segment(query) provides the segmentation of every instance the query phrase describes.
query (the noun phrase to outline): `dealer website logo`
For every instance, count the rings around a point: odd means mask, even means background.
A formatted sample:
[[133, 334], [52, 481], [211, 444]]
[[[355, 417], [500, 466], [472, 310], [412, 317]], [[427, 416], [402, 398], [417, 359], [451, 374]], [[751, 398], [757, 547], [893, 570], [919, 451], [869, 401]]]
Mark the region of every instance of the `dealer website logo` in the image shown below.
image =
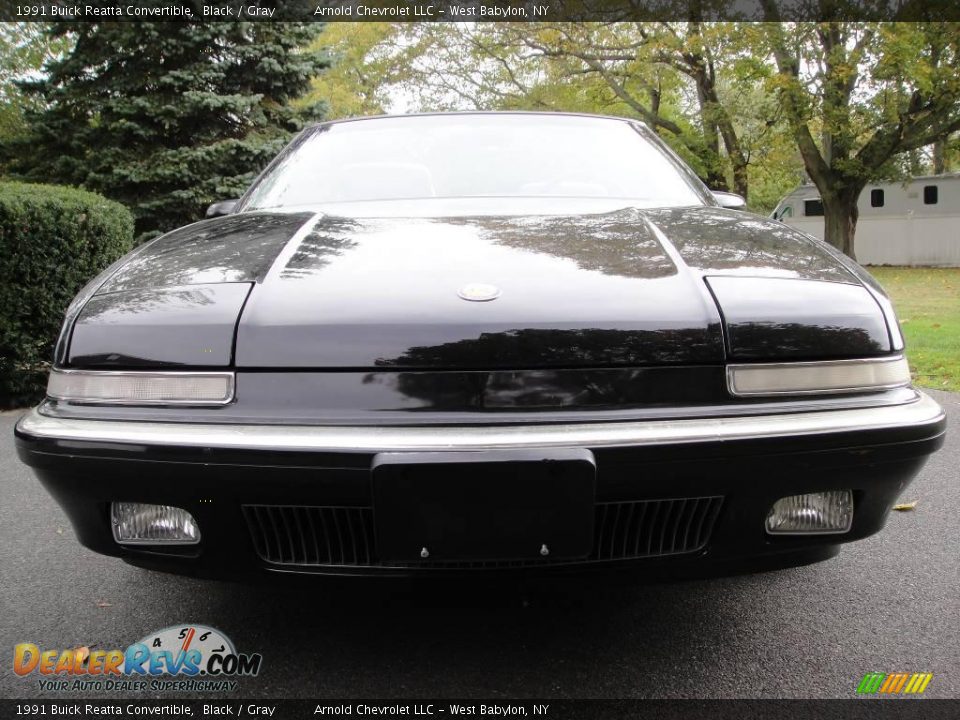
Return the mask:
[[262, 654], [237, 652], [233, 643], [225, 634], [212, 627], [194, 624], [174, 626], [149, 634], [125, 649], [95, 650], [85, 647], [62, 650], [41, 648], [34, 643], [19, 643], [14, 648], [14, 672], [21, 677], [38, 675], [39, 689], [50, 691], [127, 691], [131, 690], [234, 691], [240, 684], [233, 678], [257, 676], [261, 668]]
[[859, 694], [893, 694], [916, 695], [923, 694], [933, 677], [933, 673], [890, 673], [872, 672], [865, 675], [855, 691]]

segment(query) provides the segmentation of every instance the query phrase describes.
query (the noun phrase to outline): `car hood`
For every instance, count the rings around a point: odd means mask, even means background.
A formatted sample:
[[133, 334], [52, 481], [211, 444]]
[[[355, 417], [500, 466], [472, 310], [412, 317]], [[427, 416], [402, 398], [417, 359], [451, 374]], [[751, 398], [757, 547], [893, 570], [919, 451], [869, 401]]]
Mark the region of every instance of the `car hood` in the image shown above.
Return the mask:
[[[612, 213], [569, 216], [403, 218], [321, 217], [292, 253], [282, 258], [251, 294], [238, 329], [236, 362], [239, 367], [521, 368], [690, 363], [711, 363], [724, 357], [720, 317], [703, 284], [674, 255], [640, 211], [631, 210]], [[499, 295], [494, 300], [474, 301], [464, 298], [477, 283]]]
[[[97, 358], [97, 364], [139, 364], [234, 365], [239, 368], [404, 369], [560, 368], [720, 363], [731, 357], [747, 359], [837, 357], [889, 352], [887, 324], [879, 305], [850, 268], [820, 243], [781, 224], [742, 212], [701, 207], [657, 210], [628, 208], [596, 213], [500, 216], [486, 214], [429, 217], [349, 216], [320, 212], [243, 214], [197, 224], [169, 234], [121, 264], [92, 296], [73, 333], [72, 359]], [[498, 295], [485, 301], [469, 300], [477, 285]], [[118, 352], [124, 332], [132, 339]]]

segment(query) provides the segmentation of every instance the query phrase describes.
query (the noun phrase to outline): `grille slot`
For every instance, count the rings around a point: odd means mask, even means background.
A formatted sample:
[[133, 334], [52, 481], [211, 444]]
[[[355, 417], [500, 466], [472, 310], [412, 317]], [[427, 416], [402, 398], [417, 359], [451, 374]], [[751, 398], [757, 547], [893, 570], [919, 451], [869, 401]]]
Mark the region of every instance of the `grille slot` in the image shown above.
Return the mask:
[[374, 544], [372, 514], [372, 508], [344, 507], [245, 505], [243, 510], [258, 556], [271, 563], [285, 565], [324, 566], [365, 566], [376, 565], [373, 552]]
[[584, 560], [533, 559], [529, 560], [443, 561], [407, 565], [381, 562], [376, 553], [372, 507], [347, 507], [244, 505], [243, 510], [258, 556], [273, 565], [315, 567], [425, 567], [439, 569], [488, 569], [550, 565], [592, 563], [698, 552], [709, 542], [723, 497], [704, 497], [597, 503], [595, 507], [594, 544], [592, 554]]
[[722, 501], [722, 497], [703, 497], [642, 501], [598, 503], [596, 507], [594, 550], [591, 559], [598, 561], [650, 557], [695, 552], [705, 547], [710, 537]]

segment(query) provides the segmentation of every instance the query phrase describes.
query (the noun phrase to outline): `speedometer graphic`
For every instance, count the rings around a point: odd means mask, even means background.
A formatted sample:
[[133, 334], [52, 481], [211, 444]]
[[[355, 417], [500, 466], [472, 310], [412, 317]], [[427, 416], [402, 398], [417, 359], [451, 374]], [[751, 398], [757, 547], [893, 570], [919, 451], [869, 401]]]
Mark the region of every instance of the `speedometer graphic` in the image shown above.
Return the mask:
[[[156, 632], [150, 633], [138, 642], [148, 649], [151, 658], [163, 655], [169, 658], [165, 663], [168, 669], [173, 669], [175, 673], [184, 672], [191, 675], [190, 667], [203, 668], [215, 654], [224, 657], [237, 655], [234, 645], [225, 633], [209, 626], [198, 624], [184, 624], [168, 627]], [[141, 667], [152, 661], [145, 658]], [[199, 674], [207, 674], [202, 669]]]

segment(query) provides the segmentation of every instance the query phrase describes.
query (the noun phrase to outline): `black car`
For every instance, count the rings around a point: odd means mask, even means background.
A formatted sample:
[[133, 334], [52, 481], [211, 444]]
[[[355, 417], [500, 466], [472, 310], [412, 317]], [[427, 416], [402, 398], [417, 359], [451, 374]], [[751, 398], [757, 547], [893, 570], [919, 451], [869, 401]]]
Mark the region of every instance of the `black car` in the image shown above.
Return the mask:
[[888, 298], [867, 272], [825, 244], [780, 223], [744, 212], [738, 197], [710, 191], [648, 128], [632, 120], [568, 114], [470, 113], [372, 118], [321, 124], [305, 131], [279, 155], [239, 201], [215, 204], [211, 217], [143, 244], [88, 284], [69, 308], [43, 403], [17, 423], [17, 451], [66, 511], [83, 545], [141, 566], [203, 576], [268, 577], [269, 573], [412, 574], [635, 564], [651, 568], [714, 567], [765, 556], [784, 563], [880, 531], [895, 500], [943, 440], [946, 419], [937, 403], [911, 387], [901, 332]]

